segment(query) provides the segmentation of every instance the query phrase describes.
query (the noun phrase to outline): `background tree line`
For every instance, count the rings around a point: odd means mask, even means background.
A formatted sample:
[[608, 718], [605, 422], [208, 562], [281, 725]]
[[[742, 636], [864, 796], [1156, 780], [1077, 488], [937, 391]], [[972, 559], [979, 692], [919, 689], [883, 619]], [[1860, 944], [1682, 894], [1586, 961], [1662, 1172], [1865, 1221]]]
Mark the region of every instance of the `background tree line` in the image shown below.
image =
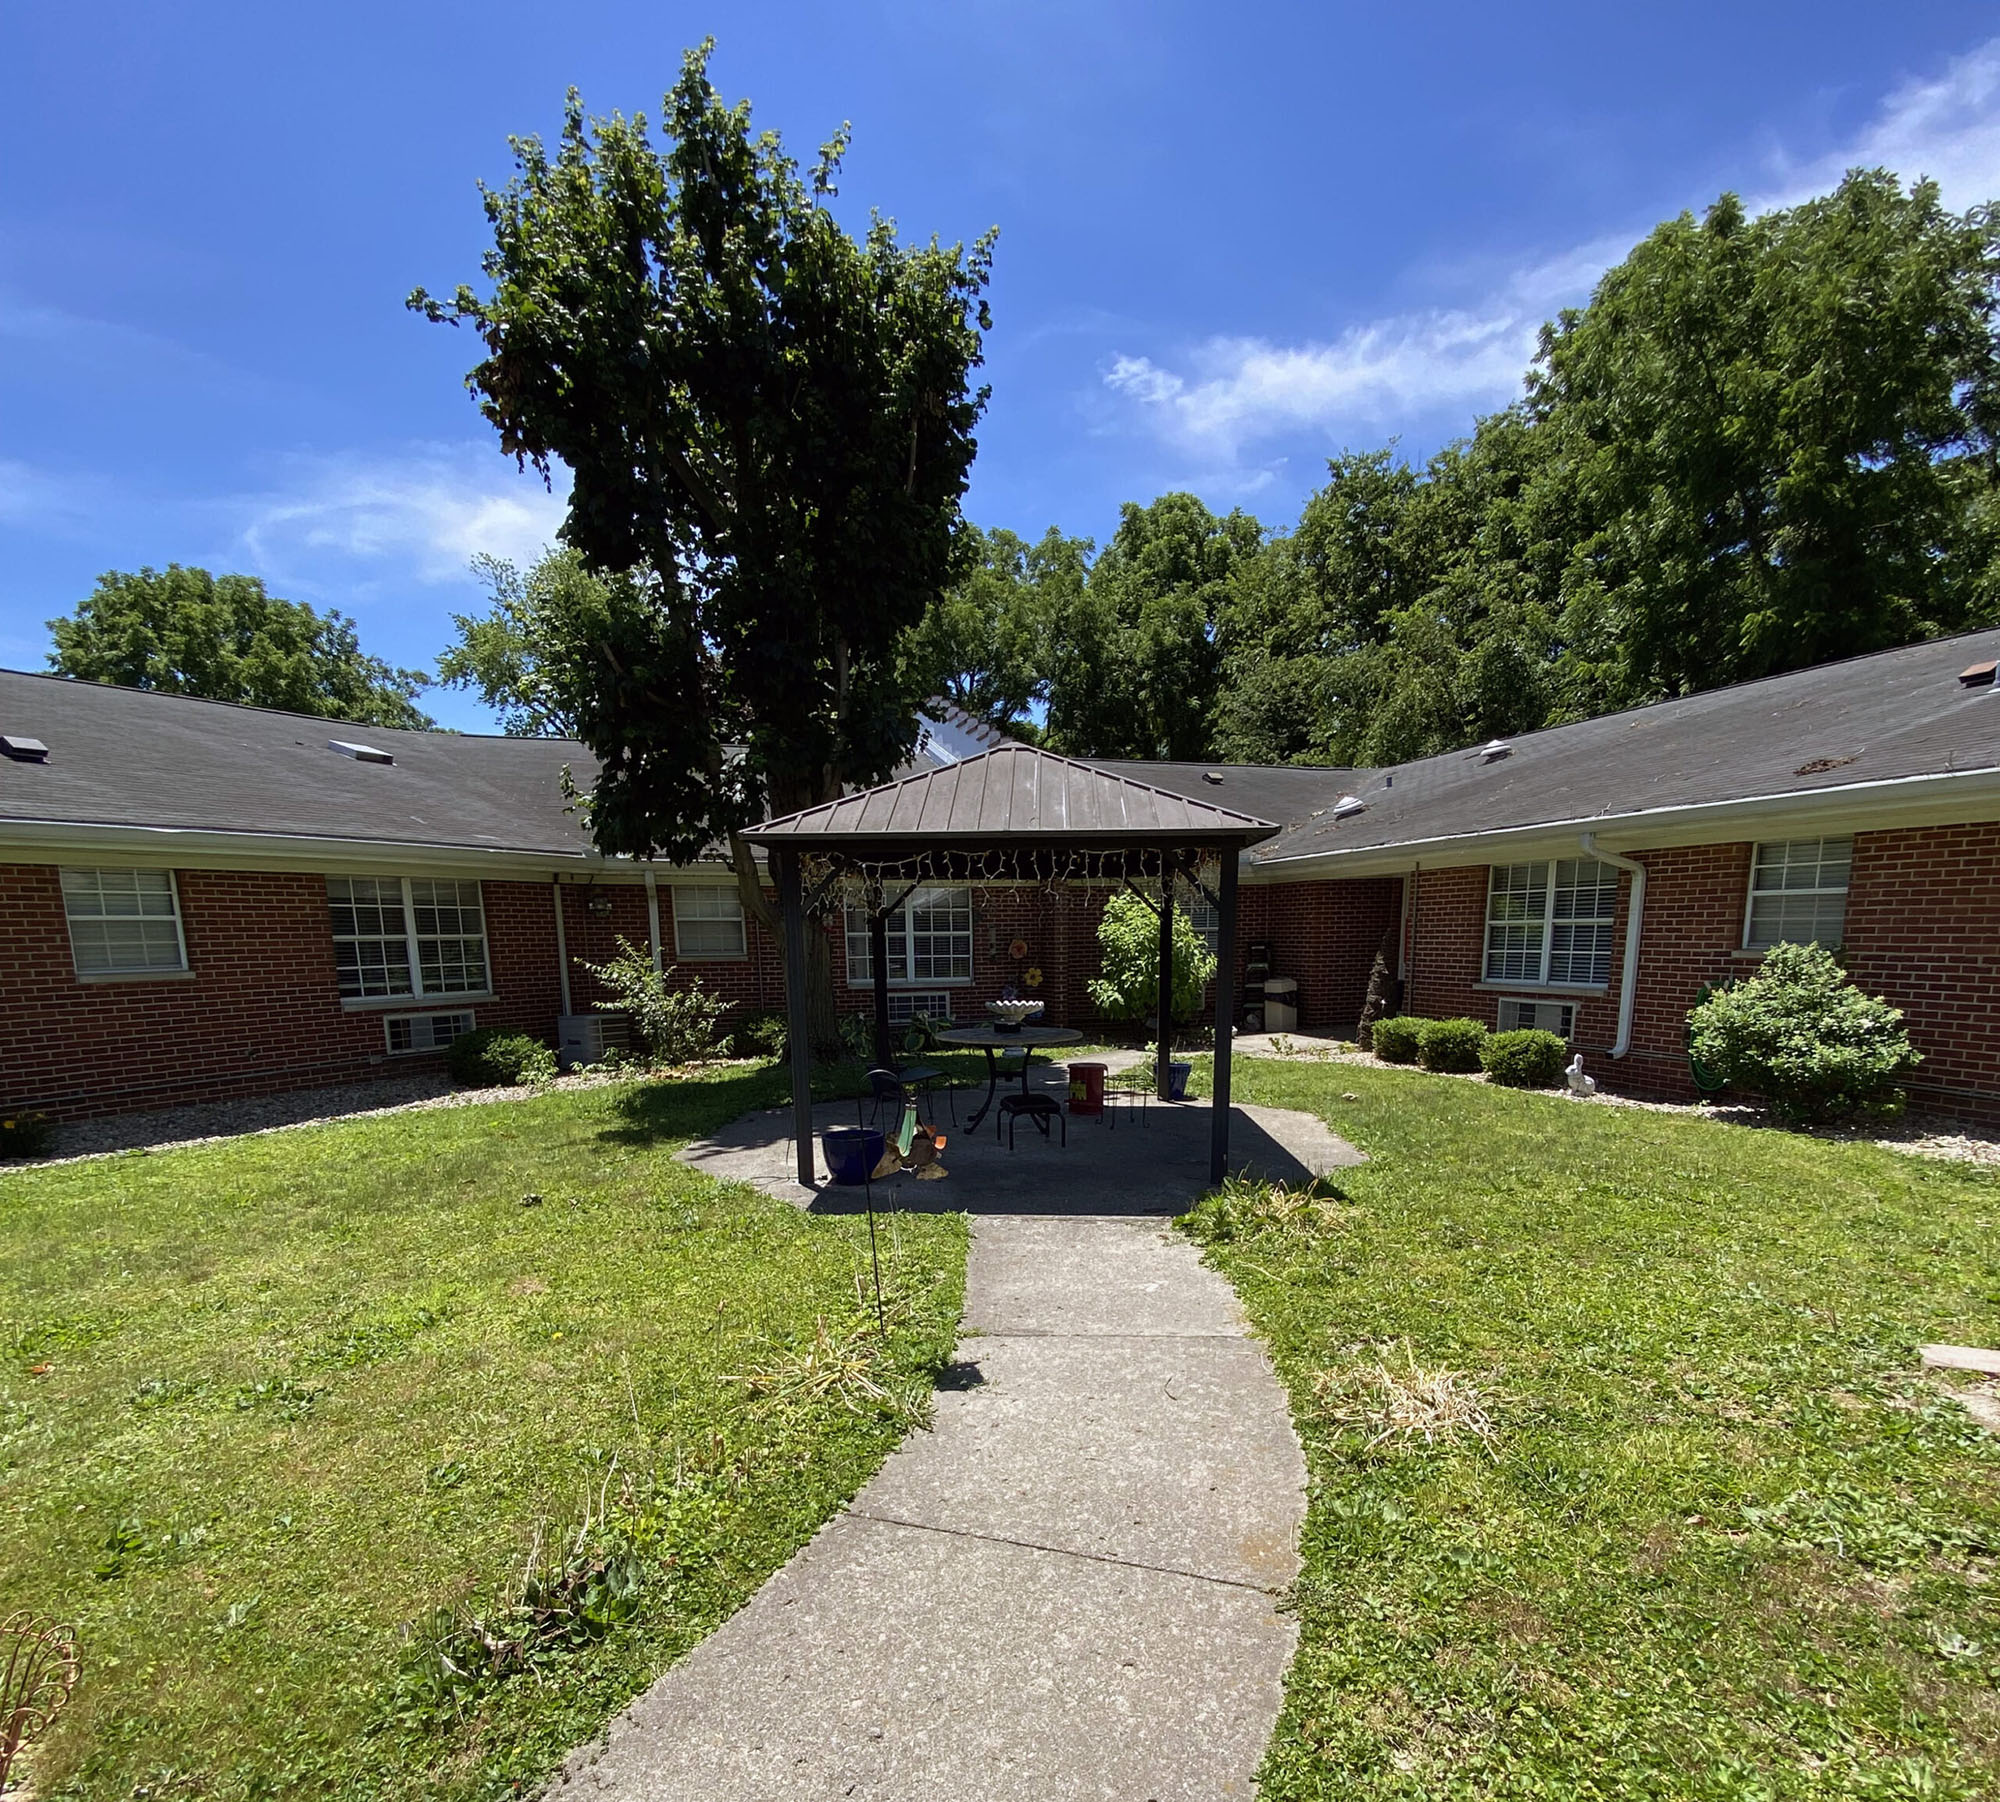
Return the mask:
[[[739, 116], [719, 109], [696, 57], [674, 98], [674, 137], [728, 150], [764, 183], [759, 216], [783, 221], [803, 273], [924, 294], [942, 367], [935, 391], [962, 395], [893, 597], [841, 548], [758, 526], [806, 576], [712, 624], [666, 631], [680, 658], [651, 656], [661, 568], [720, 569], [747, 526], [684, 468], [680, 440], [709, 442], [722, 428], [665, 420], [646, 393], [606, 392], [516, 438], [564, 451], [616, 536], [637, 516], [660, 542], [599, 544], [582, 531], [527, 572], [483, 560], [492, 609], [459, 619], [438, 678], [478, 690], [511, 732], [573, 732], [655, 752], [708, 796], [627, 833], [689, 842], [761, 811], [762, 792], [715, 801], [723, 742], [788, 721], [762, 759], [789, 804], [891, 760], [905, 730], [902, 697], [934, 692], [1013, 734], [1082, 756], [1378, 765], [1962, 629], [2000, 619], [2000, 374], [1994, 329], [2000, 250], [1993, 207], [1946, 211], [1933, 185], [1857, 170], [1830, 195], [1751, 219], [1733, 196], [1661, 225], [1601, 279], [1589, 303], [1544, 326], [1522, 398], [1416, 467], [1388, 447], [1340, 454], [1293, 524], [1278, 530], [1180, 492], [1125, 507], [1110, 542], [958, 525], [949, 556], [936, 535], [971, 452], [970, 319], [984, 265], [899, 251], [880, 234], [851, 247], [780, 158], [759, 167]], [[401, 724], [428, 724], [412, 703], [424, 677], [362, 656], [348, 621], [269, 599], [249, 578], [110, 576], [73, 619], [54, 623], [61, 672]], [[809, 619], [814, 663], [870, 674], [865, 706], [840, 701], [834, 742], [791, 743], [828, 709], [796, 704], [780, 665], [746, 707], [752, 681]], [[506, 277], [523, 242], [570, 231], [537, 150], [495, 213]], [[764, 422], [760, 384], [739, 376], [736, 390], [684, 388], [736, 434], [769, 429], [769, 464], [794, 462], [784, 431], [825, 446], [832, 417]], [[905, 507], [906, 426], [876, 441], [849, 419], [842, 482]], [[681, 511], [596, 494], [632, 463], [637, 432], [658, 493], [679, 486]], [[512, 294], [503, 278], [499, 303], [455, 305], [527, 369], [543, 352], [500, 317]], [[658, 297], [617, 291], [610, 315], [621, 339], [646, 331]], [[613, 187], [573, 107], [562, 162]], [[833, 512], [770, 487], [760, 502], [772, 523]], [[658, 705], [665, 692], [718, 696], [685, 745], [692, 714]], [[846, 320], [826, 337], [830, 370], [868, 333]], [[614, 130], [608, 144], [621, 168], [651, 154]], [[715, 277], [695, 259], [675, 277], [687, 287]], [[675, 346], [699, 370], [713, 344]]]

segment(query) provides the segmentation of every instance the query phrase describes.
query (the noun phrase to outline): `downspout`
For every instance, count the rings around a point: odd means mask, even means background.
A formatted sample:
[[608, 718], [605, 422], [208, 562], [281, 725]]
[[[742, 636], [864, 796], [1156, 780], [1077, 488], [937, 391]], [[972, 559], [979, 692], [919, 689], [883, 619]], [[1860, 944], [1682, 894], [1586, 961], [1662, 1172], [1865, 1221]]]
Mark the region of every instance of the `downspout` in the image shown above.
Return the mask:
[[644, 873], [652, 964], [656, 974], [663, 968], [660, 912], [655, 871], [649, 866]]
[[564, 1016], [572, 1015], [572, 1000], [561, 882], [559, 876], [552, 879], [552, 891], [555, 909], [555, 932], [559, 971], [561, 1009]]
[[1628, 919], [1622, 967], [1616, 1039], [1610, 1053], [1614, 1059], [1622, 1059], [1629, 1051], [1634, 1016], [1647, 875], [1644, 864], [1597, 847], [1594, 832], [1580, 834], [1579, 843], [1587, 855], [1632, 875], [1628, 906]]

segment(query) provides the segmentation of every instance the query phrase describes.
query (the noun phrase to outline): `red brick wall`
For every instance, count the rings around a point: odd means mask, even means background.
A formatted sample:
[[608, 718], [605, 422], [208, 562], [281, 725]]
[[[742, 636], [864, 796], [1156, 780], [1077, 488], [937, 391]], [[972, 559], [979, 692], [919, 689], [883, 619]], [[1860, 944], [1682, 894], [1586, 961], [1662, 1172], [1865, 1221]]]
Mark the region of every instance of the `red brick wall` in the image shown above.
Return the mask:
[[[337, 988], [323, 875], [186, 869], [175, 873], [191, 974], [181, 977], [83, 982], [74, 973], [57, 868], [44, 865], [0, 865], [0, 1106], [73, 1117], [396, 1074], [426, 1065], [428, 1058], [387, 1057], [380, 1012], [343, 1010]], [[479, 1021], [552, 1036], [557, 1008], [552, 905], [546, 885], [488, 881], [483, 886], [496, 1002], [474, 1004]]]
[[[2000, 1119], [2000, 823], [1857, 834], [1847, 912], [1844, 958], [1858, 985], [1904, 1009], [1909, 1033], [1926, 1060], [1909, 1086], [1913, 1103], [1935, 1111]], [[1611, 1061], [1631, 878], [1621, 880], [1611, 976], [1604, 996], [1580, 998], [1576, 1040], [1591, 1072], [1607, 1087], [1640, 1095], [1687, 1099], [1694, 1095], [1684, 1053], [1685, 1019], [1703, 985], [1748, 973], [1757, 960], [1739, 954], [1753, 846], [1745, 842], [1640, 852], [1648, 886], [1631, 1049], [1624, 1060]], [[1487, 869], [1426, 870], [1416, 879], [1408, 1012], [1429, 1017], [1463, 1014], [1494, 1024], [1501, 991], [1477, 986], [1482, 968]]]

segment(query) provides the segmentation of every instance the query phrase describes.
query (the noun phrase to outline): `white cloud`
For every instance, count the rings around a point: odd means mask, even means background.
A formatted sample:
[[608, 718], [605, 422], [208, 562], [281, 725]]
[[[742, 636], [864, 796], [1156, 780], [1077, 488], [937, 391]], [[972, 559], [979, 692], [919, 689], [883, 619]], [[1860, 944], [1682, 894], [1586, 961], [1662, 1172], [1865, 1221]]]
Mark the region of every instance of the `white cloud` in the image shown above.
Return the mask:
[[[1542, 322], [1563, 306], [1584, 302], [1596, 280], [1647, 229], [1643, 224], [1523, 266], [1469, 305], [1412, 310], [1348, 326], [1328, 340], [1283, 345], [1264, 338], [1217, 336], [1190, 348], [1180, 369], [1143, 356], [1119, 353], [1102, 370], [1103, 387], [1135, 418], [1179, 453], [1223, 469], [1239, 468], [1248, 448], [1301, 430], [1338, 443], [1342, 433], [1391, 430], [1447, 412], [1460, 422], [1516, 398]], [[1791, 204], [1832, 187], [1851, 166], [1885, 166], [1910, 179], [1927, 174], [1939, 181], [1946, 203], [1960, 209], [2000, 195], [2000, 38], [1959, 58], [1935, 81], [1906, 83], [1889, 93], [1874, 119], [1850, 144], [1804, 162], [1773, 155], [1766, 174], [1773, 191], [1750, 199], [1752, 209]]]
[[42, 526], [71, 522], [85, 514], [85, 496], [81, 485], [56, 477], [20, 461], [0, 459], [0, 523]]
[[562, 491], [550, 493], [532, 471], [521, 475], [489, 446], [424, 446], [399, 455], [288, 459], [278, 488], [240, 503], [239, 545], [258, 572], [304, 589], [326, 586], [330, 577], [348, 576], [371, 588], [400, 579], [433, 586], [463, 582], [470, 558], [483, 552], [525, 565], [551, 543], [565, 511]]

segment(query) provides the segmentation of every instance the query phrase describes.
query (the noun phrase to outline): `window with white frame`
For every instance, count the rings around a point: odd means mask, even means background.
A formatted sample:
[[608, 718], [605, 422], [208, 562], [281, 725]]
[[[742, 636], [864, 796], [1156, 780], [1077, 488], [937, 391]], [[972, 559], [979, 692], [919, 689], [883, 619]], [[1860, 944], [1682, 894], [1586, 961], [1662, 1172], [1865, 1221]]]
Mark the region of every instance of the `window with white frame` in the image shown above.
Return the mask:
[[[920, 887], [889, 913], [886, 923], [888, 975], [891, 984], [970, 981], [972, 974], [973, 915], [971, 889], [962, 887]], [[848, 906], [845, 916], [847, 975], [849, 986], [865, 986], [873, 982], [869, 919], [865, 908]]]
[[743, 959], [747, 955], [745, 918], [739, 892], [734, 886], [674, 886], [672, 893], [677, 958], [690, 961]]
[[187, 961], [173, 872], [162, 870], [113, 868], [63, 868], [60, 876], [76, 974], [83, 976], [137, 975], [185, 972]]
[[1573, 1037], [1576, 1008], [1574, 1002], [1537, 1000], [1526, 998], [1502, 998], [1498, 1004], [1497, 1019], [1499, 1031], [1538, 1030], [1551, 1032], [1567, 1040]]
[[1220, 920], [1216, 905], [1197, 889], [1183, 883], [1176, 886], [1176, 907], [1184, 911], [1195, 932], [1211, 953], [1219, 953]]
[[1567, 859], [1493, 867], [1490, 871], [1484, 970], [1486, 980], [1569, 986], [1599, 986], [1609, 981], [1618, 878], [1616, 869], [1595, 859]]
[[490, 986], [480, 883], [444, 878], [329, 878], [328, 893], [339, 993], [349, 1000], [392, 996], [483, 994]]
[[1852, 857], [1851, 838], [1824, 838], [1812, 840], [1761, 843], [1755, 847], [1744, 935], [1745, 949], [1764, 951], [1781, 942], [1841, 944]]

